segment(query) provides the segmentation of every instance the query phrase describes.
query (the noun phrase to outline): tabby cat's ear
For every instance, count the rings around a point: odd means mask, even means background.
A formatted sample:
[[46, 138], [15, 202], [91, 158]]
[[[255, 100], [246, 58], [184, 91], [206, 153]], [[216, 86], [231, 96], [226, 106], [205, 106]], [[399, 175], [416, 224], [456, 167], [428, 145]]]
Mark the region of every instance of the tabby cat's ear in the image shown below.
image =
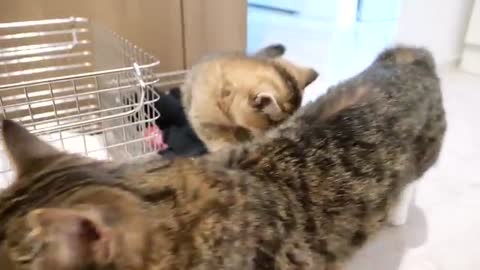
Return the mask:
[[45, 237], [39, 241], [48, 240], [49, 245], [45, 247], [46, 256], [53, 258], [58, 269], [76, 269], [83, 264], [93, 263], [96, 265], [106, 265], [112, 262], [114, 258], [114, 239], [112, 229], [104, 223], [100, 213], [92, 209], [73, 209], [51, 208], [41, 208], [30, 212], [27, 216], [27, 221], [33, 232], [39, 232], [40, 238]]
[[37, 165], [36, 162], [48, 157], [59, 155], [61, 152], [56, 149], [29, 132], [23, 127], [11, 120], [3, 120], [2, 125], [2, 131], [4, 146], [18, 174], [25, 172], [30, 167], [33, 165]]
[[313, 68], [305, 67], [298, 65], [292, 63], [284, 59], [278, 58], [280, 59], [276, 59], [273, 61], [282, 67], [290, 74], [294, 77], [297, 82], [300, 89], [302, 90], [314, 81], [315, 81], [318, 76], [318, 74]]
[[261, 58], [274, 58], [282, 56], [285, 53], [286, 49], [284, 45], [280, 44], [272, 44], [257, 51], [254, 55], [255, 56]]

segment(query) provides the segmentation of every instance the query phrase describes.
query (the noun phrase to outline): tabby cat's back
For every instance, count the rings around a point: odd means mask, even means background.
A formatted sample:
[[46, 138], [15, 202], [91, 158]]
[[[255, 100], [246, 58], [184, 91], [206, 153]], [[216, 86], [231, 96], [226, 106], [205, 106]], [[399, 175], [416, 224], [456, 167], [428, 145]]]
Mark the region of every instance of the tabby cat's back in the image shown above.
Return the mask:
[[367, 241], [384, 223], [389, 209], [405, 186], [418, 178], [435, 163], [440, 151], [446, 126], [439, 84], [430, 54], [426, 50], [411, 48], [396, 48], [385, 52], [364, 72], [330, 89], [327, 94], [304, 107], [277, 129], [252, 143], [221, 151], [203, 158], [166, 161], [159, 158], [127, 164], [100, 162], [61, 153], [49, 147], [22, 128], [12, 123], [3, 130], [6, 146], [18, 170], [19, 178], [0, 198], [0, 257], [12, 265], [12, 269], [58, 270], [87, 269], [109, 270], [210, 269], [336, 269]]

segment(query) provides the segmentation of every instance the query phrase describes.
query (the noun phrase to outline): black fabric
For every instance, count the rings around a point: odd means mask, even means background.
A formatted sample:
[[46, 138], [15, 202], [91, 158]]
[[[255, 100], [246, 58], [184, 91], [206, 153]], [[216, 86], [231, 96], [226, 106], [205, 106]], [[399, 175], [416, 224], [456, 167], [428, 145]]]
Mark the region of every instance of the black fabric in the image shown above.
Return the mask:
[[156, 109], [160, 112], [160, 116], [156, 121], [157, 126], [162, 130], [164, 141], [168, 146], [168, 148], [159, 152], [162, 156], [170, 158], [178, 156], [183, 156], [185, 157], [201, 155], [207, 153], [207, 149], [191, 127], [184, 112], [181, 102], [181, 94], [180, 89], [175, 88], [166, 93], [159, 91], [160, 99], [155, 104]]
[[156, 109], [160, 112], [160, 117], [156, 121], [157, 126], [163, 130], [172, 126], [182, 126], [189, 125], [181, 103], [179, 90], [176, 88], [171, 90], [167, 94], [160, 92], [160, 98], [155, 104]]

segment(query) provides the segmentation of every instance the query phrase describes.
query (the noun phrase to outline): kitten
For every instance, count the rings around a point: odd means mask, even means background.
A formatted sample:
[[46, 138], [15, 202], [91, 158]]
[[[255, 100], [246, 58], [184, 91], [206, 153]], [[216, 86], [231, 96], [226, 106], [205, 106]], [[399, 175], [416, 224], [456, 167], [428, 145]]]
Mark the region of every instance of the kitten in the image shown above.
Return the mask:
[[252, 56], [236, 53], [225, 53], [208, 56], [195, 65], [188, 74], [182, 90], [184, 108], [194, 129], [210, 151], [216, 151], [228, 145], [235, 145], [239, 143], [261, 135], [267, 130], [283, 121], [300, 107], [304, 88], [316, 79], [317, 73], [312, 69], [299, 66], [281, 58], [285, 50], [284, 45], [272, 45], [262, 49]]
[[0, 257], [2, 269], [115, 270], [210, 269], [336, 269], [367, 241], [385, 222], [389, 210], [405, 186], [422, 176], [437, 161], [446, 127], [439, 82], [430, 52], [422, 49], [400, 47], [385, 51], [364, 72], [330, 89], [327, 94], [301, 108], [298, 112], [264, 137], [196, 159], [179, 159], [168, 161], [156, 157], [123, 164], [94, 160], [61, 152], [41, 141], [13, 122], [3, 121], [3, 134], [6, 146], [17, 170], [17, 179], [0, 197]]

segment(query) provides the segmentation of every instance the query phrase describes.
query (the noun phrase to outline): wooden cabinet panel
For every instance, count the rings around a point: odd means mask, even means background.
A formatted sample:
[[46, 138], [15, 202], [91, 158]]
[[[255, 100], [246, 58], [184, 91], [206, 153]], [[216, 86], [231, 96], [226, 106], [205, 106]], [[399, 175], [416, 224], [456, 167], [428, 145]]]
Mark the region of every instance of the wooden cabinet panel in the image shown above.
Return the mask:
[[185, 56], [186, 66], [189, 67], [203, 55], [210, 52], [232, 50], [244, 51], [246, 49], [247, 23], [247, 0], [182, 0], [183, 6], [184, 29], [185, 43]]
[[88, 17], [125, 37], [137, 45], [156, 56], [161, 62], [160, 71], [167, 71], [184, 69], [184, 62], [181, 0], [138, 0], [132, 1], [126, 0], [15, 0], [13, 1], [0, 1], [0, 22], [44, 19], [74, 16]]
[[215, 51], [234, 50], [244, 51], [246, 47], [247, 0], [100, 0], [2, 0], [0, 4], [0, 22], [4, 22], [45, 19], [74, 16], [86, 17], [102, 24], [123, 36], [147, 51], [153, 53], [161, 62], [161, 71], [169, 71], [187, 68], [204, 54]]

